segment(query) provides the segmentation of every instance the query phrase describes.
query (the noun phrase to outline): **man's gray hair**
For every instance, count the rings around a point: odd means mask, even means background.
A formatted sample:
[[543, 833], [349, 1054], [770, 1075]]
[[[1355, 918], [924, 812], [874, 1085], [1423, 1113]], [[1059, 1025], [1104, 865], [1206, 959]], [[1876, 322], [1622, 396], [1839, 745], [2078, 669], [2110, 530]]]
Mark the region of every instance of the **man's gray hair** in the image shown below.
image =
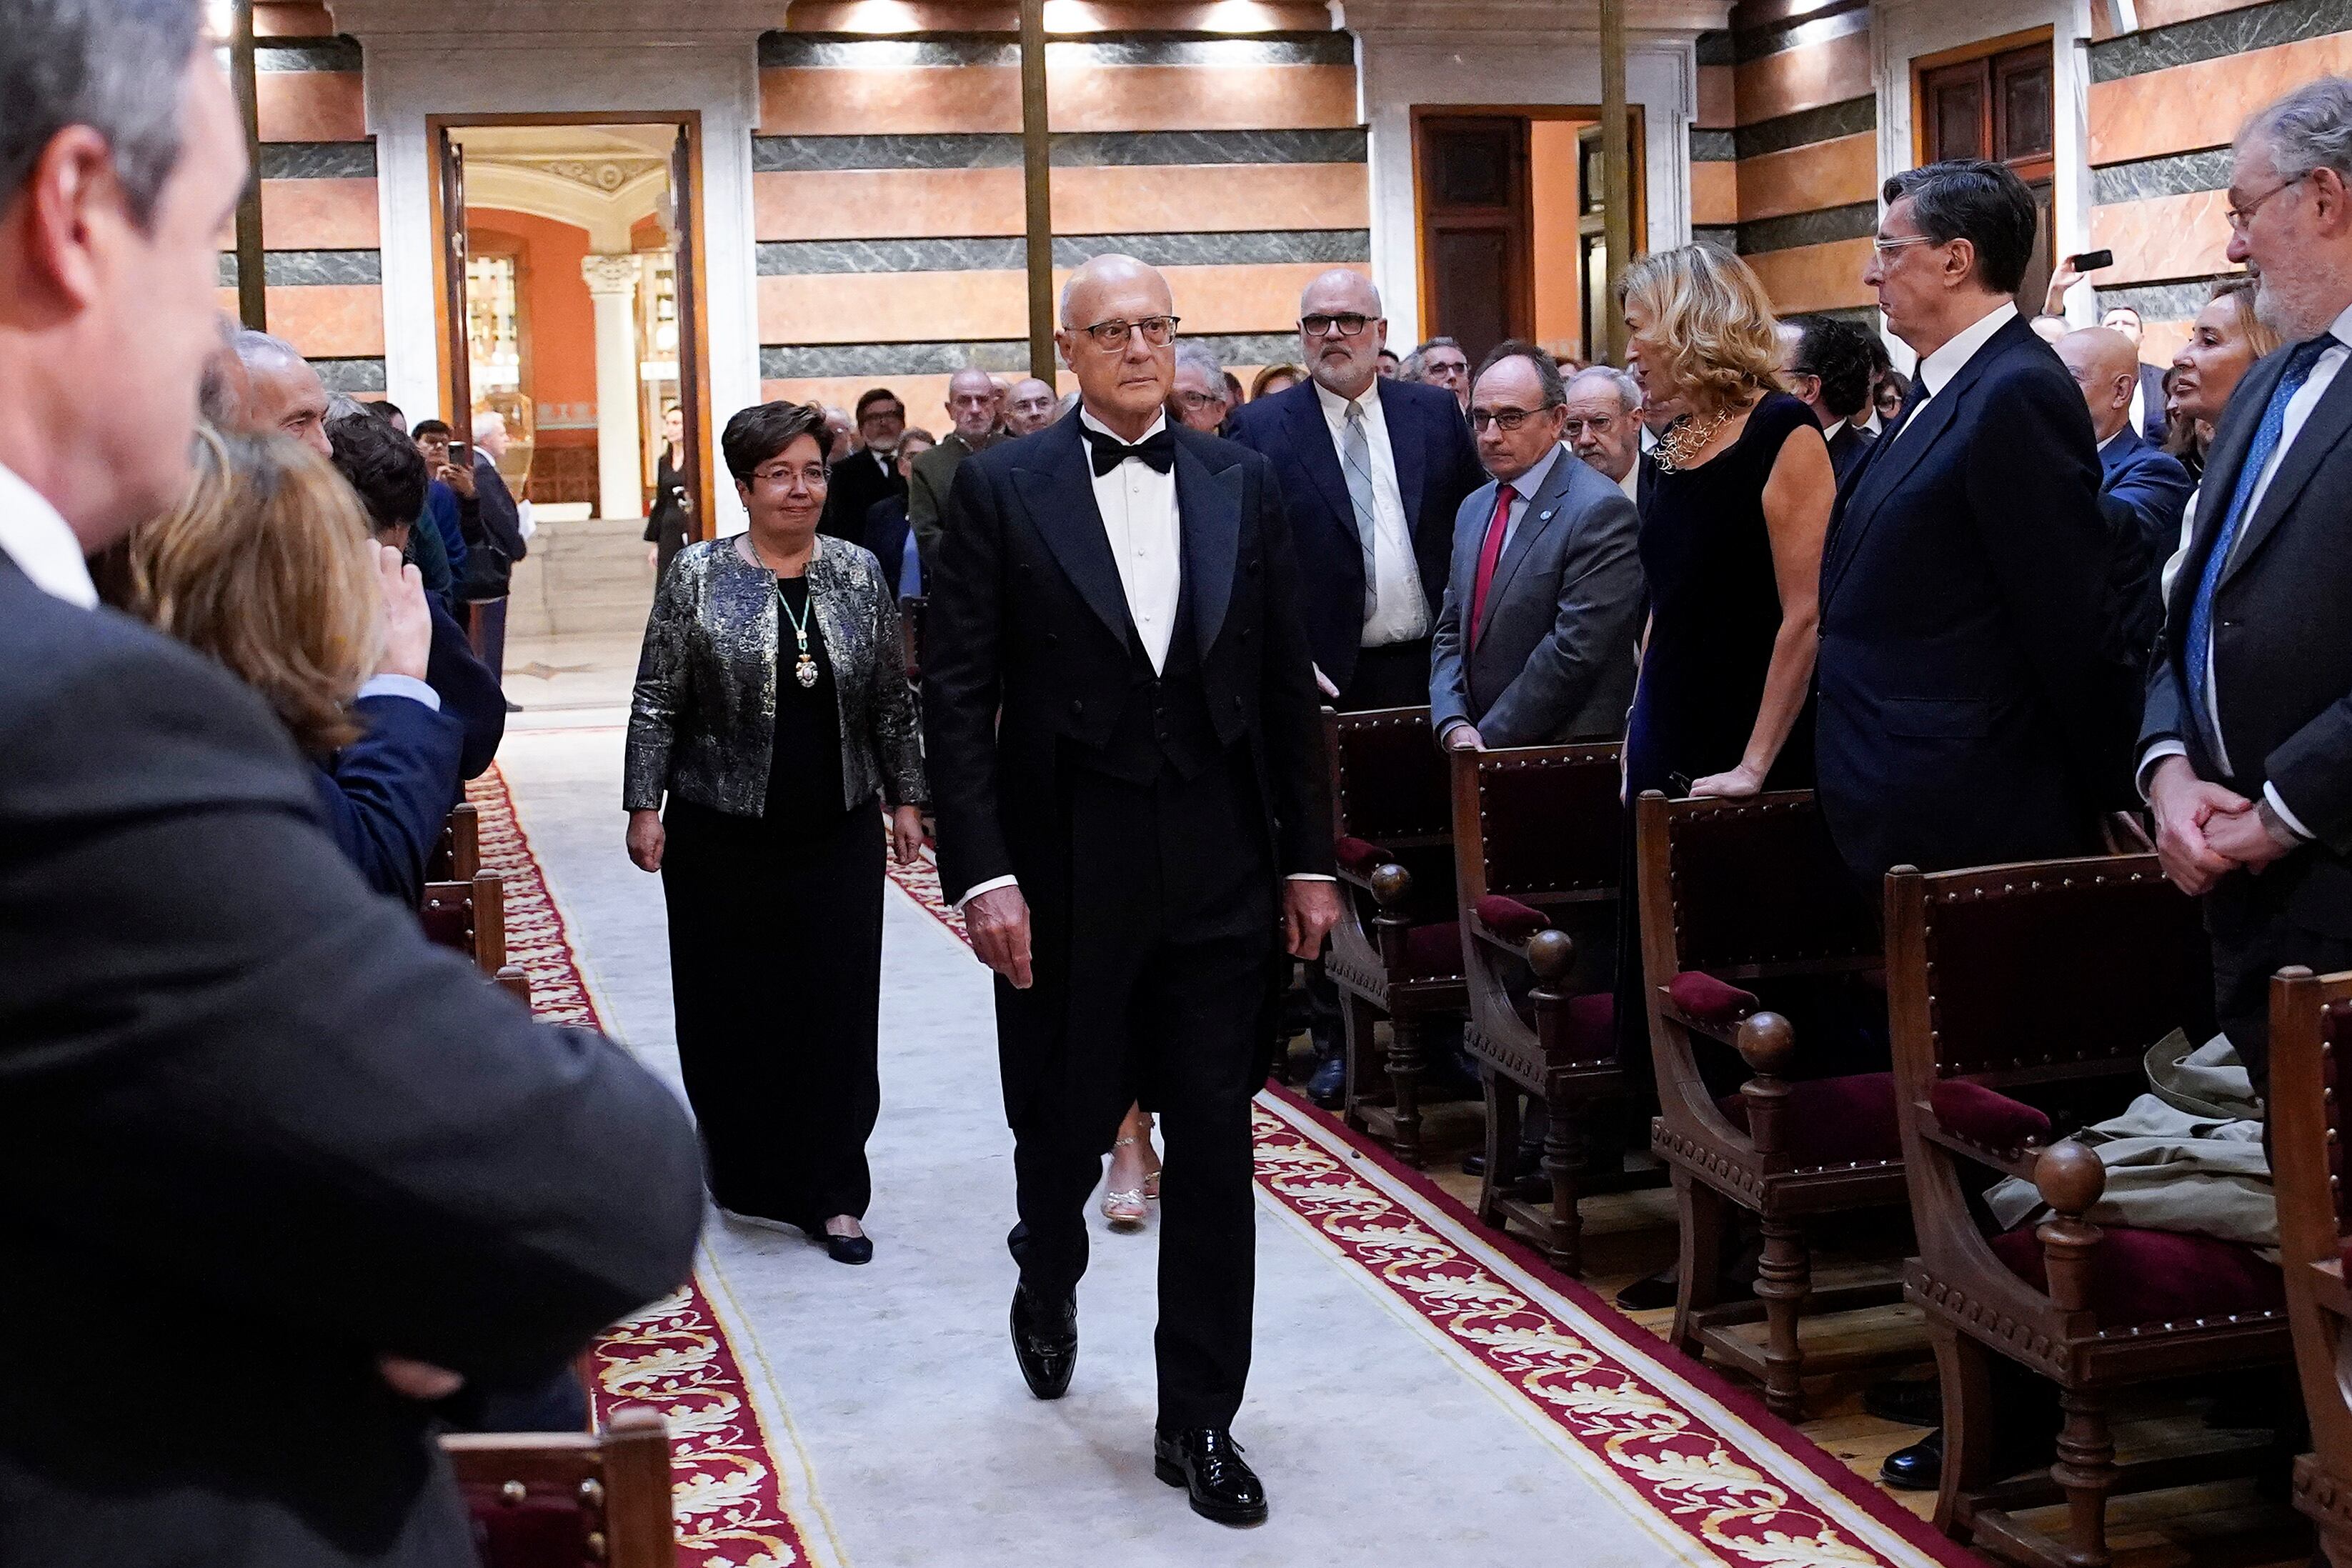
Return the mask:
[[304, 362], [304, 356], [291, 343], [283, 339], [255, 329], [242, 328], [237, 330], [230, 344], [238, 358], [249, 370]]
[[347, 418], [372, 418], [376, 417], [367, 404], [346, 392], [338, 392], [330, 394], [324, 419], [330, 423]]
[[1203, 372], [1209, 379], [1221, 397], [1224, 396], [1223, 366], [1205, 345], [1197, 340], [1189, 340], [1178, 342], [1175, 353], [1175, 365], [1180, 370], [1189, 365]]
[[0, 207], [14, 203], [48, 144], [68, 126], [87, 125], [106, 140], [132, 217], [147, 226], [181, 152], [182, 86], [199, 39], [200, 17], [195, 0], [10, 0], [0, 31]]
[[1413, 351], [1416, 358], [1425, 355], [1429, 350], [1443, 347], [1462, 350], [1462, 345], [1454, 337], [1440, 335], [1430, 339], [1419, 345]]
[[1623, 413], [1636, 413], [1642, 406], [1643, 397], [1641, 387], [1633, 376], [1626, 372], [1610, 366], [1589, 366], [1572, 375], [1567, 381], [1567, 393], [1573, 395], [1579, 383], [1591, 379], [1605, 380], [1616, 392]]
[[2308, 83], [2253, 113], [2239, 135], [2240, 145], [2257, 141], [2268, 144], [2274, 171], [2284, 181], [2296, 181], [2322, 167], [2331, 168], [2352, 185], [2352, 81], [2331, 75]]

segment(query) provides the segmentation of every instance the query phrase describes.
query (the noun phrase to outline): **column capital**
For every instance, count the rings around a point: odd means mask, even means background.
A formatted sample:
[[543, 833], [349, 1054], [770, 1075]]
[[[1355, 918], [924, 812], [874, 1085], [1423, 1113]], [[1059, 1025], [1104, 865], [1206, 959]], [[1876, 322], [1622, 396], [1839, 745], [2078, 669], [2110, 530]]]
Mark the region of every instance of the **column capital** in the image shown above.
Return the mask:
[[583, 257], [583, 274], [592, 296], [618, 296], [633, 294], [638, 286], [641, 274], [639, 258], [634, 254], [591, 254]]

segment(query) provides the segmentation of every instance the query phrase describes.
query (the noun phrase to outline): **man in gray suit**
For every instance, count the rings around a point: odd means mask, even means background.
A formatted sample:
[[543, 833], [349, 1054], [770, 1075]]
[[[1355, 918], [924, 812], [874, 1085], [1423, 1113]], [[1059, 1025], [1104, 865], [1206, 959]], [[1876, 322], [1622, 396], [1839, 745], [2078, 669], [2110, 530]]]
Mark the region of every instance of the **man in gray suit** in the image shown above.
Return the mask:
[[1507, 340], [1489, 352], [1474, 380], [1470, 413], [1480, 463], [1492, 479], [1464, 500], [1456, 517], [1448, 584], [1433, 640], [1432, 720], [1443, 744], [1452, 750], [1550, 744], [1621, 735], [1634, 687], [1634, 644], [1644, 602], [1634, 506], [1619, 486], [1561, 446], [1565, 390], [1552, 358], [1534, 344]]

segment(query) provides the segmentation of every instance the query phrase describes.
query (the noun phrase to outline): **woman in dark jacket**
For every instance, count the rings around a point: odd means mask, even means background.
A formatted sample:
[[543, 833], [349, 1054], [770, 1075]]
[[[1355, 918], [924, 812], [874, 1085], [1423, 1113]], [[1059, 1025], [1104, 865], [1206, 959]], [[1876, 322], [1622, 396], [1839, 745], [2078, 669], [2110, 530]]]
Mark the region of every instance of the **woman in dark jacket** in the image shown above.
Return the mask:
[[685, 1085], [699, 1123], [713, 1200], [733, 1218], [799, 1226], [843, 1262], [864, 1263], [873, 1251], [860, 1223], [871, 1193], [864, 1146], [878, 1112], [877, 1051], [885, 838], [877, 801], [891, 810], [890, 841], [901, 864], [919, 853], [925, 789], [914, 698], [904, 674], [896, 596], [868, 551], [816, 531], [827, 497], [822, 409], [774, 402], [741, 411], [727, 425], [721, 450], [751, 518], [748, 534], [687, 546], [660, 582], [647, 627], [628, 733], [625, 795], [631, 860], [662, 877], [668, 913], [677, 1035]]
[[654, 499], [643, 538], [653, 549], [648, 552], [657, 583], [666, 576], [672, 562], [688, 538], [690, 503], [682, 476], [685, 468], [683, 413], [678, 404], [667, 406], [664, 417], [664, 444], [657, 461]]

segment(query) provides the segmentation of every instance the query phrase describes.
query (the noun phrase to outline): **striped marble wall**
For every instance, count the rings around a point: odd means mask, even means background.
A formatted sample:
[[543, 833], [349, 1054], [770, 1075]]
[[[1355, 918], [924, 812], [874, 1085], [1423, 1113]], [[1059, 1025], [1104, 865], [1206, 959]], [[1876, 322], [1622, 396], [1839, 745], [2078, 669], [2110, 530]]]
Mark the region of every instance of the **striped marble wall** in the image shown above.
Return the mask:
[[[355, 41], [336, 36], [325, 6], [315, 0], [272, 4], [255, 5], [259, 169], [269, 330], [291, 341], [316, 363], [331, 389], [380, 393], [385, 386], [376, 157], [364, 120], [361, 51]], [[236, 257], [230, 249], [219, 260], [223, 307], [236, 312]]]
[[1749, 262], [1781, 311], [1826, 310], [1868, 318], [1871, 295], [1859, 281], [1876, 219], [1876, 120], [1867, 0], [1839, 0], [1813, 8], [1751, 0], [1734, 10], [1732, 30], [1704, 35], [1697, 40], [1700, 110], [1691, 135], [1694, 236], [1731, 247]]
[[[904, 399], [915, 422], [938, 426], [947, 376], [966, 365], [1010, 375], [1027, 371], [1027, 332], [1017, 49], [1003, 32], [938, 32], [887, 37], [790, 31], [767, 34], [761, 44], [761, 124], [753, 146], [761, 378], [767, 395], [849, 405], [863, 388], [886, 383]], [[1296, 298], [1306, 279], [1334, 264], [1370, 267], [1366, 136], [1358, 120], [1352, 39], [1334, 32], [1276, 32], [1235, 38], [1131, 30], [1048, 43], [1055, 264], [1059, 273], [1105, 251], [1131, 253], [1168, 272], [1184, 327], [1244, 375], [1260, 364], [1296, 358]]]
[[2326, 73], [2352, 73], [2352, 0], [2277, 0], [2230, 5], [2219, 0], [2141, 0], [2139, 30], [2089, 45], [2088, 118], [2092, 200], [2089, 245], [2115, 250], [2117, 266], [2097, 277], [2099, 309], [2127, 303], [2139, 310], [2147, 330], [2144, 359], [2167, 361], [2206, 298], [2210, 277], [2232, 269], [2225, 259], [2229, 144], [2246, 114], [2294, 87]]

